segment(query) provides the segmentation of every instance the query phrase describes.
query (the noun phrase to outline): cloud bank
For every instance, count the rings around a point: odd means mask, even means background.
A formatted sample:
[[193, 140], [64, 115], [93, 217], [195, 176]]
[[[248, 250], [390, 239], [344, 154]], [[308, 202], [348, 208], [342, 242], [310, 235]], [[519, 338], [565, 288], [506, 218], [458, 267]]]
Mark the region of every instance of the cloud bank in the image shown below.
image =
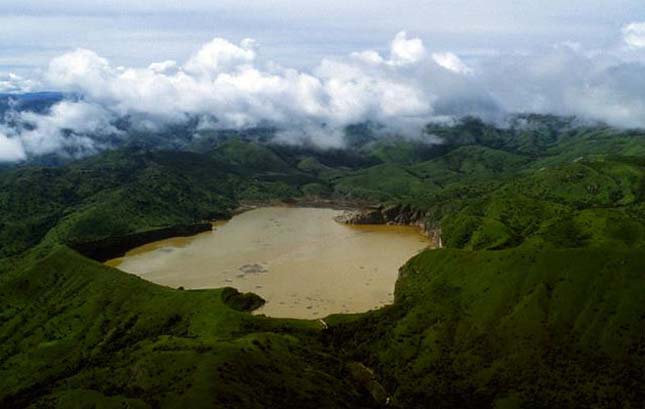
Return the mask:
[[38, 82], [28, 79], [11, 72], [7, 73], [0, 73], [0, 93], [30, 92], [38, 86]]
[[410, 68], [423, 60], [425, 51], [420, 39], [408, 39], [403, 31], [392, 41], [390, 59], [385, 59], [375, 52], [367, 51], [372, 60], [361, 53], [343, 61], [324, 59], [311, 74], [269, 63], [261, 66], [257, 62], [257, 47], [253, 40], [247, 38], [236, 45], [222, 38], [216, 38], [203, 46], [181, 65], [174, 61], [155, 63], [144, 69], [116, 67], [92, 51], [80, 49], [51, 60], [46, 78], [57, 89], [83, 94], [85, 100], [100, 104], [111, 114], [119, 116], [128, 115], [144, 116], [163, 122], [183, 121], [187, 115], [212, 116], [219, 128], [242, 128], [267, 123], [290, 127], [326, 124], [333, 128], [369, 118], [382, 121], [400, 118], [426, 116], [432, 113], [432, 95], [424, 91], [416, 76], [410, 76]]
[[[268, 125], [278, 128], [278, 139], [287, 142], [311, 142], [324, 147], [342, 145], [344, 126], [367, 121], [384, 124], [387, 131], [417, 137], [426, 122], [465, 115], [478, 115], [488, 119], [500, 118], [509, 113], [528, 112], [574, 115], [623, 127], [645, 127], [645, 27], [645, 23], [629, 23], [622, 28], [619, 44], [607, 48], [587, 49], [575, 43], [563, 42], [538, 53], [491, 53], [485, 56], [465, 58], [450, 51], [429, 52], [421, 39], [400, 32], [391, 40], [388, 51], [363, 50], [341, 58], [325, 58], [309, 72], [282, 66], [260, 58], [260, 47], [252, 38], [235, 43], [218, 37], [205, 44], [183, 62], [168, 60], [153, 63], [144, 68], [116, 66], [93, 51], [81, 48], [52, 59], [42, 81], [51, 88], [81, 96], [57, 103], [45, 114], [12, 111], [0, 130], [0, 161], [14, 161], [62, 150], [84, 154], [108, 147], [111, 140], [127, 137], [127, 131], [117, 125], [124, 117], [133, 130], [156, 132], [170, 126], [197, 120], [197, 129], [239, 129]], [[14, 91], [26, 80], [12, 76], [4, 87]], [[32, 81], [21, 86], [28, 90], [38, 82]]]

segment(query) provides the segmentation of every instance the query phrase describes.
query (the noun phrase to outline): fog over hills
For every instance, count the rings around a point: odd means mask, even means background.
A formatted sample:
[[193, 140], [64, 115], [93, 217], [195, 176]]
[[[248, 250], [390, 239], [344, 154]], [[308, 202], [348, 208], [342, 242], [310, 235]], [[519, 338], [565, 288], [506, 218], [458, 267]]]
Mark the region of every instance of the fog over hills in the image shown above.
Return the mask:
[[[11, 162], [62, 152], [69, 156], [82, 156], [105, 149], [145, 134], [173, 136], [178, 128], [198, 133], [204, 131], [269, 127], [276, 129], [275, 140], [288, 143], [312, 143], [323, 148], [344, 146], [344, 127], [361, 123], [379, 123], [380, 133], [419, 138], [426, 123], [448, 121], [468, 115], [478, 116], [501, 125], [514, 113], [544, 113], [577, 117], [586, 121], [598, 121], [622, 128], [645, 127], [645, 91], [642, 80], [645, 74], [645, 23], [628, 23], [615, 36], [621, 40], [608, 46], [589, 48], [577, 43], [565, 41], [531, 52], [503, 51], [465, 58], [449, 51], [433, 51], [418, 37], [402, 30], [394, 36], [383, 52], [375, 49], [360, 50], [341, 57], [326, 57], [310, 69], [296, 69], [273, 62], [252, 38], [235, 42], [217, 37], [195, 49], [185, 61], [166, 60], [143, 66], [123, 67], [91, 50], [80, 48], [51, 59], [45, 70], [28, 78], [11, 73], [0, 76], [0, 92], [7, 92], [2, 98], [0, 133], [0, 161]], [[65, 97], [55, 94], [25, 95], [24, 91], [53, 90], [64, 93]]]

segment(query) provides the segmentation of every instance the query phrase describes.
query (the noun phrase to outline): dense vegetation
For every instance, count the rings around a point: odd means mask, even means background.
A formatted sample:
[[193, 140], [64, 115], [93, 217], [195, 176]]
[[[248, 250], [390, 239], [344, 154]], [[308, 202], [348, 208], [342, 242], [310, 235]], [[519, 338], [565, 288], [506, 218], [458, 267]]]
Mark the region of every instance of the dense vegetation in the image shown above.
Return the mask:
[[[390, 408], [455, 408], [640, 407], [645, 397], [645, 301], [645, 134], [579, 124], [573, 119], [529, 115], [515, 118], [510, 127], [498, 128], [469, 117], [452, 126], [428, 125], [428, 139], [441, 138], [441, 145], [377, 135], [366, 125], [347, 129], [348, 149], [328, 150], [268, 143], [269, 130], [205, 134], [183, 145], [181, 150], [150, 150], [147, 143], [56, 166], [28, 165], [0, 170], [0, 407], [234, 407], [380, 407], [389, 395]], [[403, 266], [393, 305], [368, 314], [329, 316], [327, 330], [317, 322], [269, 319], [245, 313], [263, 300], [228, 289], [189, 291], [160, 287], [91, 260], [72, 250], [80, 244], [229, 216], [240, 203], [291, 200], [398, 204], [401, 209], [415, 209], [429, 228], [441, 229], [444, 249], [425, 251]]]
[[393, 403], [402, 407], [424, 407], [424, 402], [434, 402], [432, 407], [447, 408], [470, 407], [582, 407], [586, 408], [637, 407], [642, 403], [645, 336], [645, 307], [641, 298], [645, 288], [645, 252], [641, 250], [579, 249], [538, 251], [520, 248], [495, 251], [469, 251], [452, 249], [425, 252], [407, 263], [397, 284], [395, 304], [374, 313], [352, 319], [335, 316], [328, 338], [347, 360], [361, 361], [377, 370], [386, 389], [393, 392]]

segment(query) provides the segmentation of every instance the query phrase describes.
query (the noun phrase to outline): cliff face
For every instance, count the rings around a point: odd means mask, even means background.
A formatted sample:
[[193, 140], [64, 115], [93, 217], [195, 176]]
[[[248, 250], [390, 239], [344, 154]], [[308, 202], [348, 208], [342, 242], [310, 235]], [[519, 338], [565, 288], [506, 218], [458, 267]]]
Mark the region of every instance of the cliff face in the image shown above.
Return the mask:
[[402, 225], [409, 225], [418, 227], [430, 238], [435, 247], [441, 247], [441, 227], [434, 223], [429, 222], [425, 211], [406, 205], [378, 205], [344, 212], [341, 216], [337, 217], [336, 221], [347, 224], [379, 224]]

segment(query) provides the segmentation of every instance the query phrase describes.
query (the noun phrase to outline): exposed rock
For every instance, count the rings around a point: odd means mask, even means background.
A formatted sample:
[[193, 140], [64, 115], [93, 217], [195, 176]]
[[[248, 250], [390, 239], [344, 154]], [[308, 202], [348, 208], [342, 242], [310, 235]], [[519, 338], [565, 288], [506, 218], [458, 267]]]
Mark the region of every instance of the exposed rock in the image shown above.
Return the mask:
[[434, 246], [438, 248], [442, 247], [441, 238], [441, 227], [435, 224], [431, 224], [428, 220], [428, 214], [423, 210], [414, 208], [408, 205], [394, 204], [396, 205], [383, 205], [367, 207], [357, 210], [348, 210], [334, 220], [338, 222], [348, 224], [358, 224], [356, 225], [368, 224], [412, 225], [417, 227], [423, 231], [431, 240]]
[[352, 210], [346, 211], [334, 219], [338, 222], [348, 224], [384, 224], [385, 220], [380, 207], [373, 207], [371, 208], [365, 208], [358, 210]]
[[441, 229], [442, 228], [438, 227], [437, 228], [425, 230], [425, 232], [428, 236], [433, 244], [434, 248], [441, 248], [443, 247], [441, 235]]

